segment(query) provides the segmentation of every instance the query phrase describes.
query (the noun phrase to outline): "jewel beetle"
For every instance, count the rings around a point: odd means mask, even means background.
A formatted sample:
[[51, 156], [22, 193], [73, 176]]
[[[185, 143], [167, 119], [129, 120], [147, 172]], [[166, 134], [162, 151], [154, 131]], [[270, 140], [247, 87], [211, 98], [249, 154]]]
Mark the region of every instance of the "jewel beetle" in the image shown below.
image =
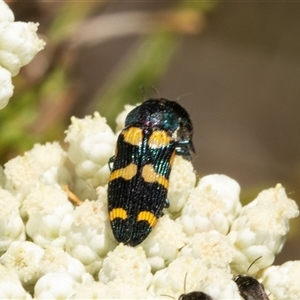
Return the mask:
[[[203, 292], [199, 291], [195, 291], [187, 293], [185, 292], [186, 288], [187, 272], [184, 279], [184, 293], [179, 296], [178, 300], [216, 300], [207, 294]], [[170, 298], [175, 299], [174, 297], [167, 295], [162, 295]]]
[[269, 298], [266, 293], [266, 292], [262, 283], [261, 283], [256, 279], [250, 276], [240, 275], [238, 275], [235, 279], [235, 281], [238, 287], [241, 296], [246, 300], [269, 300]]
[[205, 293], [199, 291], [189, 292], [191, 293], [182, 294], [179, 298], [179, 300], [213, 300], [213, 298]]
[[[193, 292], [181, 294], [178, 299], [179, 300], [216, 300], [207, 294], [203, 292], [197, 291], [193, 291]], [[170, 298], [174, 299], [176, 299], [172, 297], [167, 295], [162, 295]]]
[[[184, 292], [184, 293], [180, 295], [178, 300], [214, 300], [214, 298], [213, 298], [207, 294], [203, 292], [199, 291], [193, 291], [188, 293]], [[186, 290], [186, 286], [187, 276], [188, 274], [186, 273], [184, 280], [184, 291]]]
[[[266, 292], [262, 283], [261, 283], [256, 279], [250, 276], [244, 275], [238, 275], [234, 280], [238, 287], [241, 296], [246, 300], [269, 300], [269, 298], [266, 293]], [[251, 267], [255, 262], [261, 258], [261, 256], [260, 256], [251, 263], [247, 270], [247, 273]]]
[[115, 154], [109, 161], [111, 172], [108, 185], [108, 210], [112, 231], [116, 240], [130, 246], [136, 246], [145, 240], [161, 215], [164, 208], [169, 206], [167, 195], [169, 183], [169, 178], [173, 163], [175, 154], [180, 155], [189, 160], [195, 153], [192, 141], [193, 127], [190, 117], [186, 110], [176, 102], [162, 98], [160, 99], [150, 99], [135, 108], [127, 115], [124, 128], [118, 136]]

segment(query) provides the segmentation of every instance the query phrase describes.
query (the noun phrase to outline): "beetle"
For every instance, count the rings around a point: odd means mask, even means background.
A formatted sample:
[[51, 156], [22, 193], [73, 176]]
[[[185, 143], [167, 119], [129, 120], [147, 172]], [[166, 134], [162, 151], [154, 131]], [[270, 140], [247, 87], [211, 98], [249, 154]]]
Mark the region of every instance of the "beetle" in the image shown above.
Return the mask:
[[250, 276], [240, 275], [238, 275], [235, 279], [235, 281], [238, 287], [241, 296], [246, 300], [269, 300], [269, 298], [266, 293], [266, 292], [262, 283], [261, 283], [256, 279]]
[[[269, 300], [269, 298], [266, 293], [266, 292], [262, 283], [261, 283], [256, 279], [250, 276], [244, 275], [238, 275], [234, 280], [238, 287], [241, 296], [246, 300]], [[247, 270], [247, 273], [251, 267], [255, 262], [261, 258], [261, 256], [260, 256], [251, 263]]]
[[[193, 292], [181, 294], [178, 299], [179, 300], [213, 300], [215, 299], [203, 292], [197, 291], [193, 291]], [[162, 295], [170, 298], [175, 299], [174, 297], [167, 295]]]
[[205, 293], [203, 292], [198, 291], [194, 291], [189, 293], [183, 294], [179, 297], [179, 300], [213, 300], [213, 298]]
[[189, 161], [195, 153], [192, 141], [193, 131], [193, 126], [189, 115], [181, 105], [174, 101], [161, 98], [159, 99], [150, 99], [135, 108], [127, 115], [124, 128], [118, 136], [115, 154], [109, 161], [111, 172], [108, 185], [108, 210], [112, 231], [116, 240], [130, 246], [136, 246], [145, 240], [161, 215], [164, 208], [169, 206], [167, 195], [169, 184], [169, 178], [175, 155], [180, 155]]
[[[195, 291], [187, 293], [185, 292], [186, 288], [187, 273], [185, 274], [184, 283], [184, 293], [179, 296], [178, 300], [214, 300], [214, 298], [213, 298], [207, 294], [203, 292], [199, 291]], [[175, 299], [174, 297], [167, 295], [162, 295], [173, 299]]]
[[[200, 291], [193, 291], [188, 293], [184, 292], [183, 294], [180, 295], [178, 300], [215, 300], [212, 297], [205, 293]], [[187, 276], [188, 274], [186, 273], [184, 280], [184, 291], [186, 290], [186, 284]]]

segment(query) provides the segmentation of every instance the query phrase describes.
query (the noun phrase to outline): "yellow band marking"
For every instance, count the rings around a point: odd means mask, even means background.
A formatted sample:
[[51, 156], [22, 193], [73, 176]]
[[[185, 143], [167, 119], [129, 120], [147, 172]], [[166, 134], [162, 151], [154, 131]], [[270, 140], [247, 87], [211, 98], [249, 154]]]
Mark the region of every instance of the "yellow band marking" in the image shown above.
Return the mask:
[[152, 183], [157, 182], [165, 188], [168, 189], [169, 183], [169, 181], [163, 176], [155, 172], [155, 171], [152, 165], [150, 164], [148, 164], [144, 166], [142, 170], [142, 176], [145, 182], [147, 182]]
[[148, 145], [152, 148], [158, 148], [166, 146], [170, 143], [172, 139], [166, 131], [162, 130], [157, 130], [153, 132], [149, 138]]
[[109, 216], [110, 221], [112, 221], [117, 218], [120, 218], [124, 220], [127, 219], [127, 213], [125, 209], [121, 208], [115, 208], [110, 211]]
[[129, 128], [123, 132], [124, 140], [126, 142], [132, 145], [137, 146], [141, 144], [143, 139], [143, 134], [142, 129], [141, 129], [138, 127], [131, 127]]
[[138, 215], [137, 217], [137, 221], [146, 221], [148, 222], [150, 227], [154, 227], [157, 221], [157, 220], [156, 216], [152, 213], [148, 211], [141, 211]]
[[124, 168], [121, 168], [114, 171], [110, 174], [109, 182], [113, 180], [121, 177], [125, 179], [126, 180], [130, 180], [136, 175], [137, 171], [137, 165], [132, 163], [131, 163]]

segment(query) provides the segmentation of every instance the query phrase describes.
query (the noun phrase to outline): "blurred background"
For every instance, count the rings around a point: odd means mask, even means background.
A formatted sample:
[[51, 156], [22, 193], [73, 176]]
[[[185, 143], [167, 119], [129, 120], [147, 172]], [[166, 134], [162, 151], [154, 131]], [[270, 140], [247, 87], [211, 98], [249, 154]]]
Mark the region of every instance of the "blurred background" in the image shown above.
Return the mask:
[[[15, 92], [7, 107], [0, 111], [0, 159], [2, 165], [9, 159], [30, 149], [34, 143], [57, 140], [63, 143], [64, 131], [69, 124], [71, 115], [82, 117], [97, 110], [106, 117], [114, 129], [116, 115], [123, 110], [124, 104], [141, 102], [150, 97], [162, 97], [179, 101], [189, 112], [194, 124], [194, 142], [197, 153], [194, 164], [199, 176], [215, 173], [223, 173], [237, 180], [242, 188], [242, 202], [246, 203], [256, 197], [260, 190], [275, 186], [279, 182], [285, 186], [289, 196], [300, 204], [300, 141], [299, 137], [300, 119], [300, 38], [300, 3], [284, 1], [271, 2], [265, 1], [238, 2], [216, 1], [90, 1], [81, 2], [15, 1], [6, 1], [14, 12], [16, 20], [40, 22], [39, 34], [47, 43], [46, 48], [14, 78]], [[294, 220], [288, 242], [276, 260], [278, 264], [288, 260], [300, 259], [300, 243], [299, 220]]]

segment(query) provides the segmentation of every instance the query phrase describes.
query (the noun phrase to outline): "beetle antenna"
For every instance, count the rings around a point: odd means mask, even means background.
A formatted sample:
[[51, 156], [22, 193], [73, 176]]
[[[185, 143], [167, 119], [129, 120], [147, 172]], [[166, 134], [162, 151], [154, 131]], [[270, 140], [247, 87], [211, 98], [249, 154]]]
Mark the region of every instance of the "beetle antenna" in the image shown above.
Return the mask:
[[146, 100], [145, 95], [146, 94], [144, 85], [142, 83], [139, 87], [141, 91], [141, 93], [143, 97], [143, 102]]
[[257, 258], [250, 264], [250, 265], [247, 270], [246, 273], [248, 273], [248, 272], [255, 262], [262, 258], [262, 256], [261, 256]]
[[186, 93], [176, 98], [176, 101], [178, 101], [184, 98], [191, 96], [192, 94], [193, 93], [189, 92], [187, 93]]
[[185, 274], [184, 283], [184, 293], [186, 293], [186, 285], [187, 275], [188, 273]]
[[175, 298], [169, 295], [163, 294], [159, 295], [162, 296], [168, 297], [175, 300]]
[[160, 93], [158, 90], [159, 89], [157, 89], [152, 85], [151, 84], [151, 89], [157, 94], [158, 98], [161, 98]]

